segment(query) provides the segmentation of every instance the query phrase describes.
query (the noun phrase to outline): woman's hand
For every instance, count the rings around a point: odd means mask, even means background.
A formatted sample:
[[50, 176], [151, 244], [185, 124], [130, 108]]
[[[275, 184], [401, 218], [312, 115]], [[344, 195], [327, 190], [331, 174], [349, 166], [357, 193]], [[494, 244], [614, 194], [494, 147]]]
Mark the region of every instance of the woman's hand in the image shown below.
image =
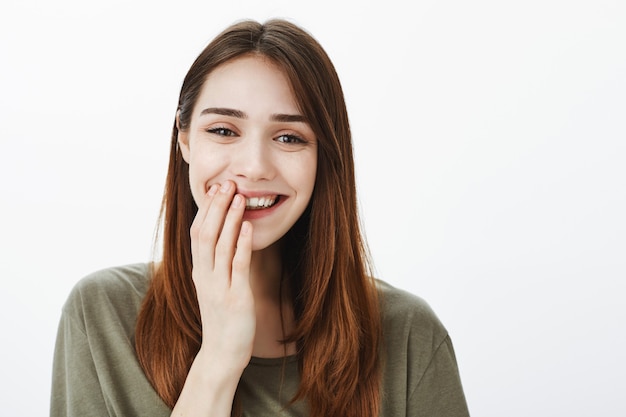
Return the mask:
[[250, 274], [252, 227], [250, 223], [242, 220], [245, 209], [245, 197], [235, 194], [235, 183], [228, 181], [221, 185], [214, 184], [205, 196], [204, 201], [198, 202], [199, 208], [190, 231], [193, 266], [192, 276], [198, 297], [202, 324], [202, 344], [188, 375], [183, 390], [174, 410], [173, 415], [215, 415], [229, 416], [235, 391], [240, 377], [251, 356], [256, 324], [254, 301], [250, 285]]
[[217, 356], [223, 364], [230, 360], [233, 366], [242, 370], [247, 365], [251, 355], [256, 323], [254, 301], [249, 282], [251, 251], [252, 225], [248, 222], [242, 222], [245, 205], [245, 197], [235, 194], [235, 184], [229, 180], [220, 186], [215, 184], [211, 187], [200, 206], [191, 228], [191, 242], [193, 262], [193, 280], [196, 288], [202, 321], [203, 338], [201, 350]]

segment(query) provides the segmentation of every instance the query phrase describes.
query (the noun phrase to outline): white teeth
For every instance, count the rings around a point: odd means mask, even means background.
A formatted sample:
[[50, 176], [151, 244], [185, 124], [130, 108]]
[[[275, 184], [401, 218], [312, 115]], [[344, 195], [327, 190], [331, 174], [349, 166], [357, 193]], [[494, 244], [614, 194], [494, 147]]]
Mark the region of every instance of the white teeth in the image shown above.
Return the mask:
[[275, 195], [271, 195], [273, 196], [255, 197], [246, 198], [246, 209], [259, 209], [271, 207], [275, 203], [277, 196]]

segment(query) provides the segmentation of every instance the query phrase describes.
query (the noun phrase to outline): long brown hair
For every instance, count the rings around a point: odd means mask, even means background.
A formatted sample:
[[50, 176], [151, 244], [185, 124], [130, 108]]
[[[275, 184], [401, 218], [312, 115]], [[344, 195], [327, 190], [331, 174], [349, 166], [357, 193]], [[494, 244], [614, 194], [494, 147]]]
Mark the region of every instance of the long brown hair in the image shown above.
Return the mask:
[[[259, 54], [269, 59], [282, 69], [290, 82], [297, 101], [318, 140], [318, 163], [315, 188], [309, 205], [301, 217], [281, 241], [283, 264], [290, 283], [297, 328], [286, 339], [297, 344], [301, 379], [295, 400], [306, 400], [312, 417], [344, 416], [373, 417], [378, 415], [380, 406], [381, 370], [379, 351], [381, 336], [381, 321], [377, 293], [368, 265], [368, 259], [359, 225], [351, 136], [343, 93], [333, 64], [317, 41], [298, 26], [283, 20], [272, 20], [262, 24], [251, 21], [238, 22], [220, 34], [206, 47], [193, 64], [183, 82], [178, 105], [180, 130], [187, 129], [199, 93], [208, 74], [223, 63], [246, 54]], [[202, 335], [199, 309], [193, 282], [189, 229], [197, 210], [189, 188], [188, 168], [177, 145], [178, 130], [174, 122], [171, 143], [171, 151], [161, 216], [163, 223], [163, 259], [154, 272], [151, 284], [140, 311], [136, 328], [136, 348], [139, 360], [149, 380], [166, 404], [173, 408], [179, 396], [192, 362], [200, 347]]]

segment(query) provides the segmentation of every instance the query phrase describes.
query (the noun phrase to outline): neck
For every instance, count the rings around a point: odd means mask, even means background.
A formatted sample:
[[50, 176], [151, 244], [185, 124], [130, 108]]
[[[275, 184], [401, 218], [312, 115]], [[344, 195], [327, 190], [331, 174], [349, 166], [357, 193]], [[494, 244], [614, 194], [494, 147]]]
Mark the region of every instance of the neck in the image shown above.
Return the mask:
[[266, 248], [252, 253], [250, 275], [250, 285], [256, 300], [274, 301], [278, 302], [279, 298], [280, 285], [282, 270], [282, 265], [279, 245], [276, 243]]
[[279, 243], [275, 244], [269, 247], [252, 253], [250, 283], [255, 302], [256, 318], [256, 331], [253, 349], [253, 356], [262, 357], [281, 357], [286, 354], [295, 354], [295, 346], [289, 345], [285, 346], [281, 341], [293, 330], [295, 323], [288, 282], [284, 282], [281, 287], [282, 265]]

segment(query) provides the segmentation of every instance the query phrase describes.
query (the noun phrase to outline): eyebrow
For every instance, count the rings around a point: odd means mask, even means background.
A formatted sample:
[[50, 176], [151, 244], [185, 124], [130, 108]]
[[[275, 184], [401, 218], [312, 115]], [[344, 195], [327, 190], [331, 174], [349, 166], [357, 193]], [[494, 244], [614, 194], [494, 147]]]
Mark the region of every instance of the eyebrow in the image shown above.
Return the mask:
[[239, 110], [232, 109], [226, 108], [219, 108], [214, 107], [208, 108], [202, 110], [200, 114], [202, 115], [209, 114], [214, 114], [233, 117], [237, 118], [246, 119], [247, 115], [243, 112]]
[[[241, 119], [247, 119], [248, 115], [242, 111], [234, 109], [217, 107], [210, 107], [202, 110], [200, 114], [203, 115], [210, 114], [214, 114], [238, 118]], [[278, 113], [270, 115], [270, 120], [278, 122], [299, 122], [306, 123], [308, 122], [306, 117], [300, 114], [282, 114]]]
[[297, 122], [308, 123], [307, 118], [304, 116], [300, 114], [274, 114], [270, 117], [272, 121], [283, 122]]

